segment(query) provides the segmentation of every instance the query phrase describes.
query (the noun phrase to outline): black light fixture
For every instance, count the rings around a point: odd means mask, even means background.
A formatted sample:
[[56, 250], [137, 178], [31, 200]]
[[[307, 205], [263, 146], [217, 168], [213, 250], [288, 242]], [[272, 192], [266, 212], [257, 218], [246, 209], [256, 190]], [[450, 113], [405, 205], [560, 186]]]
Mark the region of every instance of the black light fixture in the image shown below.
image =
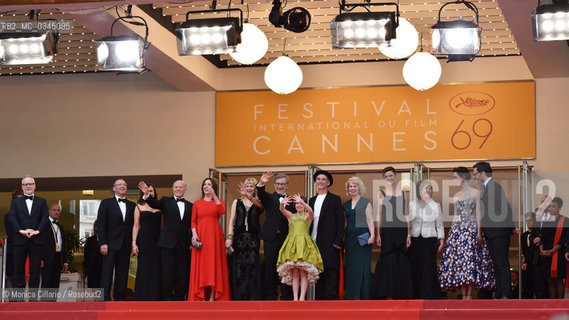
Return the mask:
[[[448, 62], [457, 61], [472, 61], [479, 52], [481, 45], [481, 30], [479, 26], [479, 16], [477, 6], [469, 1], [461, 0], [445, 3], [439, 10], [437, 23], [432, 27], [433, 31], [432, 36], [432, 45], [436, 52], [448, 56]], [[441, 21], [441, 13], [444, 7], [451, 4], [464, 4], [468, 9], [473, 11], [475, 15], [475, 21], [456, 20], [450, 21]]]
[[[4, 32], [0, 33], [0, 65], [46, 64], [50, 63], [57, 52], [58, 33], [54, 31], [39, 31], [36, 26], [33, 31], [27, 31], [18, 30], [14, 32]], [[31, 10], [29, 14], [30, 20], [37, 18], [39, 11]], [[42, 24], [48, 24], [57, 20], [41, 20]], [[33, 22], [39, 22], [36, 20]]]
[[[216, 0], [212, 0], [211, 10], [189, 11], [186, 15], [186, 21], [175, 28], [175, 33], [177, 40], [177, 48], [180, 56], [195, 55], [226, 54], [235, 52], [237, 45], [241, 43], [241, 33], [243, 29], [243, 13], [241, 9], [236, 8], [216, 9]], [[226, 11], [227, 17], [199, 19], [189, 19], [190, 14], [220, 13]], [[238, 12], [240, 17], [230, 17], [231, 12]]]
[[[114, 20], [111, 26], [110, 36], [105, 37], [96, 42], [97, 46], [97, 69], [103, 71], [137, 72], [140, 73], [146, 70], [144, 63], [144, 56], [145, 52], [149, 47], [148, 39], [149, 29], [145, 19], [139, 16], [131, 16], [131, 5], [127, 10], [127, 16], [123, 17], [120, 16]], [[145, 27], [145, 35], [144, 39], [135, 34], [114, 36], [113, 31], [115, 25], [119, 20], [131, 24]]]
[[280, 0], [273, 0], [273, 6], [269, 15], [269, 21], [276, 27], [283, 27], [288, 30], [297, 33], [301, 33], [305, 31], [309, 28], [311, 21], [311, 16], [308, 10], [304, 8], [300, 7], [295, 7], [282, 13], [282, 4]]
[[550, 4], [541, 4], [541, 0], [538, 0], [538, 7], [531, 13], [535, 41], [544, 41], [569, 40], [569, 7], [568, 0], [555, 0]]
[[[332, 48], [378, 48], [382, 43], [387, 43], [392, 39], [396, 37], [396, 29], [399, 23], [399, 5], [393, 2], [379, 3], [371, 3], [370, 0], [366, 0], [362, 3], [352, 4], [347, 4], [342, 0], [339, 7], [340, 14], [335, 17], [330, 23], [331, 27]], [[373, 12], [368, 9], [372, 6], [396, 6], [396, 12]], [[349, 12], [359, 7], [366, 9], [368, 12]]]

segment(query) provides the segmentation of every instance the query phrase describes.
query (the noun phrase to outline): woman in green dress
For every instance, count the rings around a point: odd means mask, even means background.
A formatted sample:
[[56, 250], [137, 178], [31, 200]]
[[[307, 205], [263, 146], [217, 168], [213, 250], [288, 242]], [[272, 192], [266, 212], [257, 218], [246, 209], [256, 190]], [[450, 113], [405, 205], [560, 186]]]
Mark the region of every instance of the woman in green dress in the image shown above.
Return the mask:
[[[320, 253], [316, 244], [309, 235], [309, 228], [313, 218], [313, 211], [303, 198], [297, 194], [291, 198], [287, 196], [282, 199], [280, 206], [281, 213], [286, 217], [289, 222], [289, 232], [279, 252], [279, 256], [277, 262], [277, 271], [283, 283], [292, 286], [294, 301], [305, 300], [307, 288], [315, 284], [319, 277], [319, 273], [323, 272], [323, 262]], [[286, 209], [287, 204], [294, 202], [297, 214], [293, 214]]]
[[346, 183], [346, 192], [352, 198], [344, 203], [344, 209], [346, 213], [347, 222], [345, 244], [345, 296], [346, 300], [366, 300], [370, 299], [371, 266], [371, 256], [373, 244], [375, 240], [374, 231], [373, 212], [370, 200], [362, 197], [365, 192], [365, 187], [362, 181], [359, 177], [354, 176], [348, 179]]

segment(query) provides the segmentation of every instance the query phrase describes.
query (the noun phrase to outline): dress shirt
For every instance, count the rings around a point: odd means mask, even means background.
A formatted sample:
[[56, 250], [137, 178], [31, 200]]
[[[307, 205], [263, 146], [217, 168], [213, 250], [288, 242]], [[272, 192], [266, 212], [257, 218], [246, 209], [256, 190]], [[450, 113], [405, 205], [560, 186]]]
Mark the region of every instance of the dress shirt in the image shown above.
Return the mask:
[[125, 221], [126, 213], [126, 203], [124, 202], [119, 201], [119, 199], [125, 199], [123, 198], [118, 197], [120, 196], [115, 195], [115, 197], [117, 201], [122, 214], [123, 222]]
[[314, 241], [316, 241], [317, 235], [318, 226], [319, 218], [321, 211], [323, 203], [327, 194], [318, 194], [316, 198], [314, 205], [314, 210], [313, 227], [312, 231], [311, 236]]
[[180, 218], [182, 221], [184, 216], [185, 210], [185, 202], [183, 201], [177, 201], [178, 199], [175, 195], [174, 198], [179, 209], [180, 214]]
[[55, 246], [56, 252], [61, 252], [62, 250], [62, 238], [61, 231], [58, 224], [54, 220], [52, 217], [49, 217], [50, 225], [52, 229], [54, 237], [55, 242]]
[[417, 201], [411, 201], [409, 205], [409, 217], [411, 221], [411, 226], [410, 235], [413, 237], [433, 238], [444, 239], [444, 228], [442, 220], [441, 208], [440, 204], [432, 200], [431, 200], [423, 206], [418, 199]]
[[[26, 199], [25, 202], [28, 210], [28, 214], [32, 215], [31, 214], [32, 204], [33, 204], [33, 200], [29, 199]], [[27, 195], [25, 196], [30, 196], [34, 197], [33, 193], [32, 195]]]

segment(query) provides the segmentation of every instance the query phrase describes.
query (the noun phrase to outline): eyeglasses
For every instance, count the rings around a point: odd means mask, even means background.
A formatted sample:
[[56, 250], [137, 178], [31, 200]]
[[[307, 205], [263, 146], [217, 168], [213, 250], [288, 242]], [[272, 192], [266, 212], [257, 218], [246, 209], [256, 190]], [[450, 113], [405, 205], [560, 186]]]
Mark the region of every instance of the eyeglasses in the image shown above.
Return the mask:
[[35, 183], [22, 183], [22, 186], [29, 187], [35, 185]]
[[113, 185], [115, 186], [127, 186], [127, 184], [125, 183], [119, 183], [117, 184]]
[[283, 186], [288, 185], [288, 183], [279, 183], [275, 182], [274, 184], [276, 185]]

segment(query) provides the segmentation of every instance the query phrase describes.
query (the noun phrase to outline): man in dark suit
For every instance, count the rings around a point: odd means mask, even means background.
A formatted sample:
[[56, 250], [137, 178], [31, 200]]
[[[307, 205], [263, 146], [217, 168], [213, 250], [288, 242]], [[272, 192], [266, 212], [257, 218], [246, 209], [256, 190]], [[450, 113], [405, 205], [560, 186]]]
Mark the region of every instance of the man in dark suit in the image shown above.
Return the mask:
[[341, 198], [337, 195], [330, 193], [328, 189], [333, 183], [333, 177], [328, 171], [318, 170], [313, 176], [317, 189], [317, 195], [313, 197], [309, 200], [309, 204], [314, 212], [314, 219], [311, 226], [311, 236], [316, 243], [322, 256], [324, 267], [324, 272], [320, 274], [320, 278], [316, 284], [316, 300], [331, 300], [338, 299], [339, 286], [340, 262], [340, 255], [343, 242], [345, 219]]
[[[265, 300], [276, 300], [277, 296], [278, 276], [276, 272], [276, 265], [280, 249], [288, 233], [288, 221], [280, 211], [280, 201], [285, 197], [287, 189], [289, 185], [289, 177], [283, 174], [275, 176], [274, 181], [275, 192], [271, 194], [265, 191], [265, 187], [273, 174], [270, 172], [264, 172], [261, 177], [259, 183], [257, 184], [258, 196], [264, 206], [266, 214], [266, 219], [260, 231], [260, 237], [263, 241], [263, 247], [265, 259], [263, 271], [263, 290]], [[292, 287], [281, 283], [281, 300], [292, 300]], [[289, 205], [286, 209], [292, 212], [297, 212], [293, 205]]]
[[513, 219], [512, 210], [505, 193], [501, 186], [492, 179], [492, 168], [488, 162], [478, 162], [473, 167], [473, 177], [483, 185], [481, 200], [481, 212], [482, 214], [481, 225], [483, 233], [487, 241], [492, 262], [493, 261], [496, 280], [496, 285], [495, 298], [500, 299], [507, 299], [511, 297], [511, 279], [509, 259], [508, 258], [509, 254], [510, 240], [512, 233], [515, 229]]
[[41, 274], [42, 284], [42, 295], [45, 301], [57, 301], [57, 296], [56, 294], [59, 287], [61, 273], [68, 271], [68, 265], [66, 257], [65, 246], [63, 241], [64, 237], [64, 229], [58, 222], [61, 212], [61, 208], [58, 203], [54, 203], [49, 206], [49, 216], [48, 220], [41, 232], [45, 244], [42, 253], [42, 269]]
[[113, 280], [113, 270], [114, 272], [114, 283], [113, 298], [117, 301], [126, 299], [127, 286], [131, 247], [132, 232], [134, 220], [134, 215], [135, 203], [126, 199], [127, 185], [124, 179], [117, 179], [113, 185], [114, 196], [102, 201], [99, 207], [97, 219], [97, 229], [99, 237], [100, 252], [103, 255], [101, 283], [104, 289], [104, 299], [107, 301], [111, 300], [110, 292]]
[[31, 290], [39, 288], [40, 275], [41, 251], [43, 248], [43, 238], [39, 236], [41, 230], [48, 221], [48, 207], [45, 199], [35, 196], [34, 194], [36, 187], [34, 178], [28, 175], [22, 179], [22, 189], [24, 193], [24, 197], [12, 199], [9, 215], [9, 221], [12, 228], [14, 261], [14, 275], [13, 282], [14, 288], [25, 288], [26, 284], [25, 279], [25, 265], [27, 257], [29, 256], [29, 279], [28, 286]]
[[183, 198], [187, 190], [187, 184], [181, 180], [176, 180], [173, 185], [173, 197], [163, 197], [159, 200], [149, 196], [149, 189], [145, 182], [140, 182], [138, 186], [140, 190], [144, 193], [143, 199], [153, 208], [161, 210], [163, 215], [163, 224], [158, 243], [160, 250], [162, 266], [162, 296], [164, 300], [172, 301], [170, 300], [182, 301], [186, 300], [188, 292], [190, 263], [190, 249], [191, 243], [190, 230], [192, 207], [192, 203]]

